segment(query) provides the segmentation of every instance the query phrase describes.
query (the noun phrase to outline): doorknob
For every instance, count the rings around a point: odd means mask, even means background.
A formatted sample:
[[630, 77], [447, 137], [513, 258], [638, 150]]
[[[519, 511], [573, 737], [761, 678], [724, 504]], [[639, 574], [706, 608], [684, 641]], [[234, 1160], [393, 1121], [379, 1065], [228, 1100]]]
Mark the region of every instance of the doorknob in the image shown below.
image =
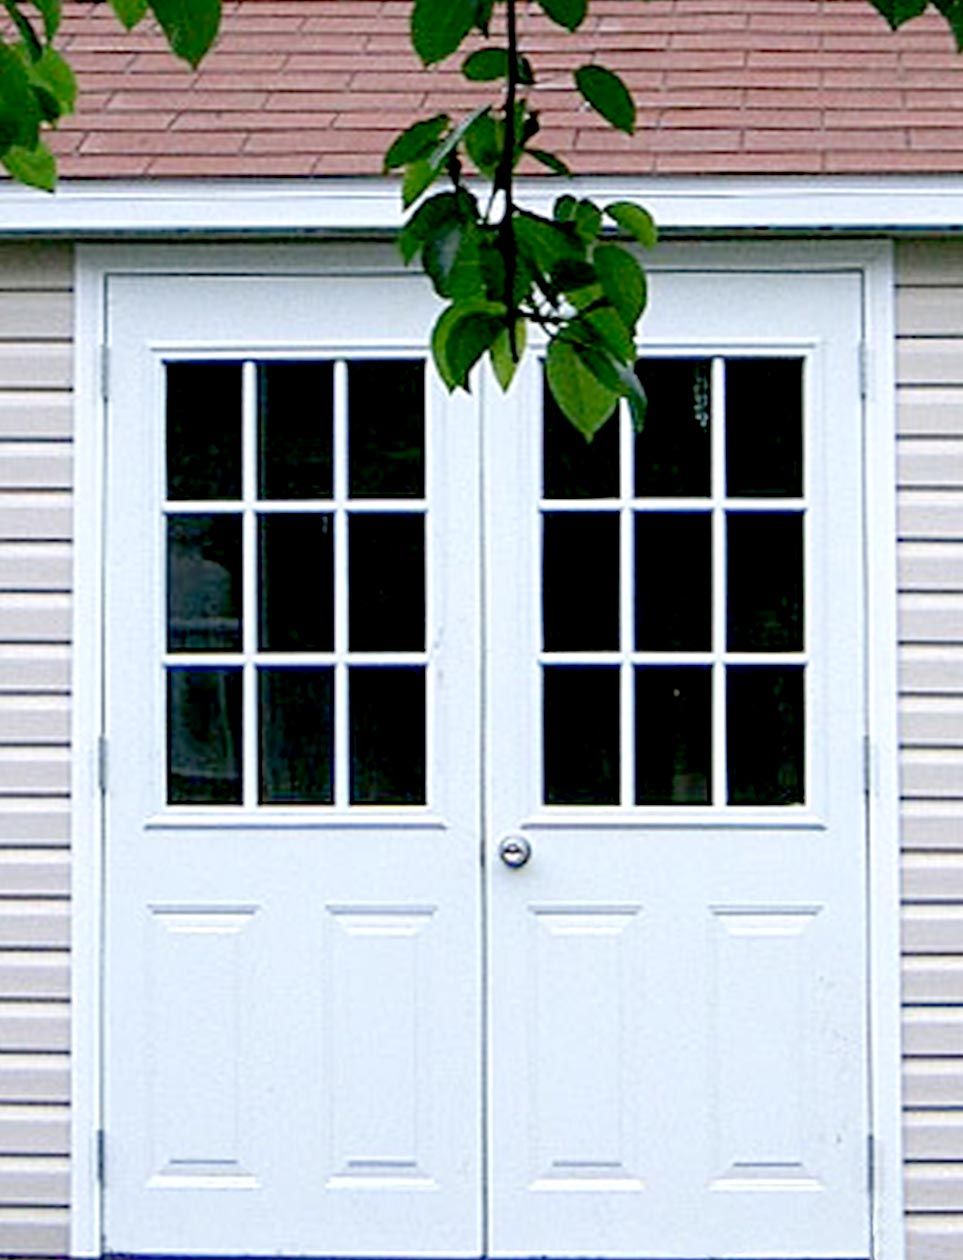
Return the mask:
[[498, 847], [498, 854], [502, 861], [510, 868], [519, 868], [523, 866], [529, 861], [532, 851], [531, 845], [526, 837], [519, 835], [511, 835], [502, 839]]

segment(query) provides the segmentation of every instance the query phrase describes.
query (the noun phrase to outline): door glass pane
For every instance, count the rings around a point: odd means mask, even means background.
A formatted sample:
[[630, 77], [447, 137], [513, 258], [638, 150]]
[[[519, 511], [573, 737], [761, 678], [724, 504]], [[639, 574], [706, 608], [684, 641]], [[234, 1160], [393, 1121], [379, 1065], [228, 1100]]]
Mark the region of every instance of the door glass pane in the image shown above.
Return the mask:
[[334, 535], [333, 516], [325, 513], [268, 513], [258, 518], [259, 562], [259, 641], [262, 651], [331, 651], [334, 645]]
[[422, 497], [424, 493], [424, 432], [425, 372], [422, 360], [351, 361], [348, 366], [349, 492], [352, 497]]
[[803, 517], [801, 513], [728, 513], [727, 520], [727, 646], [730, 651], [794, 651], [803, 649]]
[[803, 492], [803, 426], [802, 359], [759, 358], [728, 360], [726, 366], [726, 485], [728, 495], [736, 497], [765, 496], [801, 496]]
[[236, 499], [241, 497], [242, 381], [242, 365], [238, 363], [208, 362], [179, 362], [166, 364], [166, 437], [168, 498], [181, 500]]
[[262, 804], [332, 804], [334, 797], [333, 730], [334, 672], [332, 668], [310, 669], [303, 668], [275, 669], [266, 668], [258, 670], [260, 769], [259, 799]]
[[644, 429], [635, 437], [635, 494], [640, 497], [708, 496], [710, 489], [710, 360], [676, 358], [670, 359], [642, 359], [635, 369], [647, 394], [648, 404]]
[[242, 800], [242, 671], [238, 668], [174, 669], [167, 672], [168, 759], [168, 802], [172, 804], [240, 804]]
[[422, 514], [400, 513], [353, 513], [349, 522], [349, 643], [353, 651], [400, 651], [423, 650], [425, 645], [425, 575], [424, 518]]
[[589, 443], [562, 413], [543, 381], [543, 407], [544, 429], [543, 452], [543, 494], [546, 499], [608, 498], [617, 496], [619, 489], [619, 427], [617, 416], [610, 417]]
[[546, 650], [618, 649], [619, 643], [619, 519], [617, 513], [578, 512], [546, 513], [543, 518], [543, 611], [544, 645]]
[[746, 666], [729, 668], [727, 672], [727, 720], [728, 802], [734, 805], [780, 805], [800, 803], [805, 799], [804, 667]]
[[425, 696], [425, 670], [420, 667], [354, 667], [349, 670], [350, 754], [350, 799], [352, 804], [408, 805], [423, 804], [426, 799]]
[[637, 650], [658, 651], [710, 650], [712, 644], [712, 571], [711, 518], [708, 513], [638, 512], [635, 516], [635, 630]]
[[550, 666], [543, 669], [543, 725], [544, 799], [547, 804], [585, 805], [613, 805], [619, 803], [620, 781], [619, 717], [620, 716], [619, 668], [583, 666], [572, 667]]
[[242, 635], [242, 543], [240, 514], [172, 514], [167, 519], [167, 646], [169, 651], [240, 651]]
[[265, 362], [258, 365], [258, 494], [263, 499], [331, 498], [333, 493], [332, 447], [333, 435], [333, 363], [324, 361], [305, 362]]
[[712, 672], [709, 667], [642, 667], [635, 670], [636, 803], [641, 805], [706, 804], [711, 802], [712, 726], [711, 706]]

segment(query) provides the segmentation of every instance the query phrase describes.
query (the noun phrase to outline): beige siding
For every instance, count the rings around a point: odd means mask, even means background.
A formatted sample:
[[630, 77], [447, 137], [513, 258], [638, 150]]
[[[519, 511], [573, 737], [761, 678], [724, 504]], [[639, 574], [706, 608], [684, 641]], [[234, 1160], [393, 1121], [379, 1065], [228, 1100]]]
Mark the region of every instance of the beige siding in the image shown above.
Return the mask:
[[903, 801], [903, 917], [904, 1091], [909, 1260], [956, 1260], [963, 1255], [963, 245], [935, 241], [906, 243], [898, 247], [899, 525], [901, 778]]
[[64, 1256], [68, 1245], [69, 851], [68, 847], [70, 579], [72, 251], [66, 245], [0, 245], [0, 1256]]

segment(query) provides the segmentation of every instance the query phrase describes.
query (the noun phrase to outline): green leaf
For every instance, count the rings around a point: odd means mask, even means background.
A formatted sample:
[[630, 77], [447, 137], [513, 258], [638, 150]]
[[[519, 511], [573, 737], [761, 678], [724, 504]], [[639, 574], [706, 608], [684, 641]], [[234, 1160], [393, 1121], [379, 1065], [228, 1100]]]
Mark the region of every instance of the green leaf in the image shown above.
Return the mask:
[[578, 237], [564, 225], [558, 224], [528, 212], [521, 212], [515, 216], [514, 225], [516, 238], [541, 269], [547, 272], [561, 259], [584, 259], [585, 253], [584, 246]]
[[634, 102], [624, 82], [619, 76], [599, 65], [587, 64], [578, 69], [575, 74], [575, 80], [579, 91], [588, 104], [617, 129], [629, 134], [634, 133], [636, 116]]
[[474, 10], [473, 23], [478, 30], [487, 38], [489, 33], [489, 26], [494, 7], [495, 0], [474, 0]]
[[449, 116], [443, 112], [430, 118], [420, 120], [401, 133], [393, 142], [384, 157], [383, 170], [387, 172], [429, 155], [438, 143], [450, 122]]
[[927, 6], [927, 0], [870, 0], [871, 4], [880, 12], [894, 30], [911, 19], [922, 14]]
[[587, 13], [588, 5], [588, 0], [538, 0], [539, 5], [551, 20], [571, 31], [576, 30], [583, 22]]
[[25, 53], [32, 59], [39, 58], [42, 52], [43, 45], [36, 32], [31, 21], [22, 11], [22, 0], [2, 0], [2, 6], [12, 21], [23, 42]]
[[575, 208], [573, 219], [575, 228], [581, 238], [589, 243], [598, 237], [602, 223], [602, 213], [593, 202], [587, 199], [583, 199], [578, 202]]
[[598, 279], [594, 267], [586, 261], [578, 259], [561, 259], [550, 268], [550, 276], [556, 287], [563, 292], [568, 293], [598, 284]]
[[601, 244], [596, 247], [593, 256], [593, 261], [603, 292], [622, 320], [627, 330], [633, 332], [646, 303], [647, 293], [647, 282], [641, 267], [627, 250], [617, 245]]
[[38, 143], [41, 115], [35, 94], [23, 61], [15, 49], [0, 41], [0, 155], [15, 145], [32, 151]]
[[520, 56], [517, 65], [517, 72], [519, 83], [525, 86], [533, 86], [535, 83], [535, 77], [532, 65], [528, 58], [524, 56]]
[[526, 348], [527, 328], [524, 319], [518, 319], [515, 325], [515, 345], [517, 358], [513, 358], [508, 328], [503, 325], [490, 350], [490, 359], [494, 373], [503, 392], [507, 391], [513, 379]]
[[436, 233], [448, 222], [457, 221], [459, 217], [458, 194], [446, 192], [437, 194], [422, 204], [412, 215], [399, 234], [399, 247], [406, 264], [410, 263], [428, 239]]
[[111, 7], [124, 27], [129, 30], [134, 28], [143, 18], [148, 10], [147, 0], [110, 0]]
[[533, 158], [545, 166], [554, 174], [567, 177], [571, 176], [571, 170], [565, 162], [554, 154], [539, 148], [530, 148], [525, 151]]
[[455, 52], [483, 14], [474, 0], [415, 0], [411, 16], [411, 38], [415, 51], [425, 66], [435, 64]]
[[157, 19], [174, 54], [189, 63], [195, 69], [213, 43], [218, 33], [221, 14], [221, 0], [148, 0], [149, 6]]
[[402, 202], [405, 210], [411, 207], [431, 184], [437, 176], [440, 168], [436, 167], [429, 159], [420, 159], [408, 165], [402, 185]]
[[642, 207], [627, 201], [612, 202], [604, 208], [604, 213], [626, 232], [647, 248], [655, 247], [658, 237], [657, 227], [651, 215]]
[[69, 64], [54, 48], [48, 45], [44, 49], [40, 59], [28, 64], [27, 71], [31, 81], [37, 89], [45, 91], [52, 97], [56, 104], [55, 118], [73, 110], [76, 99], [77, 86], [74, 74]]
[[56, 34], [60, 24], [61, 16], [61, 0], [31, 0], [41, 14], [44, 27], [46, 41], [52, 40]]
[[611, 415], [617, 403], [618, 392], [603, 384], [584, 358], [569, 341], [557, 337], [550, 342], [546, 357], [546, 375], [549, 387], [562, 412], [589, 441]]
[[489, 349], [504, 324], [506, 309], [502, 303], [477, 300], [454, 303], [444, 310], [435, 325], [432, 335], [432, 352], [439, 374], [450, 392], [459, 386], [467, 390], [470, 371], [479, 358]]
[[501, 157], [501, 153], [495, 120], [490, 113], [486, 113], [476, 120], [465, 132], [465, 147], [469, 157], [480, 172], [490, 178], [497, 170]]
[[644, 389], [633, 367], [622, 364], [615, 364], [616, 371], [622, 381], [623, 389], [629, 405], [634, 430], [638, 433], [643, 432], [647, 411], [648, 400]]
[[554, 219], [558, 222], [569, 222], [574, 218], [578, 202], [577, 198], [570, 194], [563, 194], [556, 199], [554, 204], [553, 213]]
[[15, 145], [7, 149], [0, 159], [10, 175], [18, 182], [50, 192], [54, 191], [57, 177], [56, 162], [53, 154], [43, 141], [39, 141], [31, 149]]
[[628, 330], [619, 315], [609, 305], [583, 311], [570, 325], [570, 330], [582, 339], [604, 351], [613, 358], [624, 363], [634, 362], [636, 352], [634, 338]]
[[486, 48], [475, 51], [466, 58], [462, 65], [462, 74], [471, 81], [491, 81], [507, 77], [509, 65], [508, 51], [503, 48]]

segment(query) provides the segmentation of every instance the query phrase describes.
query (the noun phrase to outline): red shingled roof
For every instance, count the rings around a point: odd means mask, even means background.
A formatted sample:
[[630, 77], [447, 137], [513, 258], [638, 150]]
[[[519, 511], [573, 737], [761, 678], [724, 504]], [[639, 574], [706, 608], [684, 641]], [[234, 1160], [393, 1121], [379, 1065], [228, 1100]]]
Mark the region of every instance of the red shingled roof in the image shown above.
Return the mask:
[[[589, 19], [575, 38], [548, 24], [537, 12], [525, 14], [521, 33], [542, 77], [535, 97], [544, 125], [542, 144], [561, 152], [578, 174], [710, 174], [956, 172], [963, 169], [963, 65], [944, 23], [935, 16], [917, 20], [895, 35], [863, 0], [592, 0]], [[406, 36], [411, 0], [226, 0], [220, 42], [196, 74], [180, 67], [150, 30], [124, 34], [105, 5], [75, 0], [65, 5], [64, 46], [82, 82], [79, 109], [54, 138], [63, 176], [71, 178], [163, 176], [259, 177], [378, 174], [384, 149], [400, 127], [429, 112], [470, 108], [489, 93], [465, 83], [453, 62], [428, 74], [417, 63]], [[633, 90], [640, 113], [636, 137], [619, 136], [581, 104], [570, 88], [570, 69], [592, 56], [622, 74]]]

